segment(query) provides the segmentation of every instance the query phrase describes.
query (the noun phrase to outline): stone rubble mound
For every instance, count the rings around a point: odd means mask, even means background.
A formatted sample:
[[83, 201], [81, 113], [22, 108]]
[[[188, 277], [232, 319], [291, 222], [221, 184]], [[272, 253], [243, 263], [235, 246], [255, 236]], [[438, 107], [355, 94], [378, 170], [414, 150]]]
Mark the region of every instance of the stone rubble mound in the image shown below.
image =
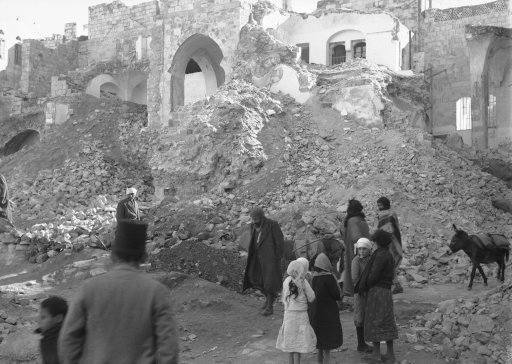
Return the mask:
[[417, 344], [417, 349], [423, 349], [436, 352], [451, 362], [457, 359], [464, 363], [510, 363], [510, 335], [511, 329], [510, 304], [512, 297], [512, 284], [510, 282], [490, 291], [483, 296], [470, 299], [455, 299], [441, 302], [435, 311], [416, 318], [406, 336], [408, 342]]
[[[80, 251], [87, 245], [104, 249], [110, 245], [115, 224], [115, 212], [118, 201], [124, 196], [124, 189], [134, 184], [139, 191], [139, 198], [143, 203], [150, 200], [153, 194], [150, 172], [147, 163], [143, 163], [148, 148], [143, 139], [134, 144], [133, 139], [139, 132], [144, 123], [145, 111], [133, 106], [127, 106], [117, 102], [96, 102], [82, 115], [76, 115], [69, 122], [79, 137], [64, 129], [45, 138], [34, 148], [28, 150], [21, 155], [11, 157], [20, 165], [12, 169], [12, 174], [6, 173], [14, 205], [14, 222], [19, 230], [14, 234], [8, 232], [0, 235], [0, 240], [4, 245], [17, 244], [17, 251], [24, 251], [29, 263], [40, 263], [64, 250]], [[58, 144], [63, 144], [59, 151], [67, 157], [60, 163], [48, 163], [40, 166], [33, 177], [28, 173], [33, 171], [23, 167], [26, 163], [37, 159], [42, 149], [51, 150]], [[71, 149], [66, 150], [65, 139], [77, 138], [71, 144]], [[5, 164], [8, 168], [12, 160], [7, 160]], [[82, 134], [83, 130], [89, 131]]]

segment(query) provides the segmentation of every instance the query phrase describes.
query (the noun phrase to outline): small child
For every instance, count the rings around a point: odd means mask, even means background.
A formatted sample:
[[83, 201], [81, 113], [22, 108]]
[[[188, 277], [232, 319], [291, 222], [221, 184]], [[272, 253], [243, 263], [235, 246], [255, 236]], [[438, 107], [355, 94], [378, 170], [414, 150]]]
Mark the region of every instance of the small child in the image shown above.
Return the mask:
[[52, 296], [41, 302], [39, 317], [39, 327], [35, 332], [42, 334], [42, 338], [40, 342], [40, 347], [43, 364], [59, 364], [57, 348], [57, 343], [59, 335], [63, 322], [68, 310], [68, 304], [63, 298], [56, 296]]
[[300, 363], [302, 353], [309, 353], [315, 351], [316, 341], [315, 334], [309, 322], [308, 313], [308, 302], [312, 302], [315, 298], [314, 292], [305, 278], [307, 271], [303, 262], [295, 260], [289, 264], [287, 271], [288, 277], [283, 281], [282, 297], [282, 301], [284, 305], [284, 316], [282, 325], [279, 332], [276, 344], [276, 348], [289, 353], [289, 360], [290, 364]]
[[[354, 246], [354, 257], [352, 261], [351, 268], [352, 280], [357, 288], [358, 282], [364, 270], [370, 259], [373, 244], [368, 238], [360, 238]], [[356, 327], [357, 339], [357, 351], [367, 353], [373, 352], [364, 340], [364, 310], [366, 302], [366, 296], [365, 294], [354, 292], [354, 323]]]
[[312, 316], [313, 327], [317, 338], [318, 360], [319, 363], [330, 363], [330, 351], [339, 347], [343, 344], [343, 336], [342, 329], [337, 302], [341, 299], [341, 293], [336, 279], [332, 273], [332, 268], [330, 260], [325, 254], [321, 253], [317, 257], [315, 261], [315, 272], [312, 285], [316, 298]]

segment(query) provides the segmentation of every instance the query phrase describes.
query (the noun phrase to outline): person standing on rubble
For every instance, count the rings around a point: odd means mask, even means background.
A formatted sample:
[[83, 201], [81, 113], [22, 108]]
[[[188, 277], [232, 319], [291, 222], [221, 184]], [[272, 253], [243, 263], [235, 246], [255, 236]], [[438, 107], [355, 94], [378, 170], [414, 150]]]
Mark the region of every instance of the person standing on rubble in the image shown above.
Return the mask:
[[250, 213], [252, 221], [250, 228], [250, 239], [247, 263], [244, 276], [243, 291], [252, 288], [260, 290], [265, 296], [265, 303], [262, 309], [262, 315], [268, 316], [273, 314], [273, 307], [277, 294], [281, 288], [282, 271], [281, 262], [283, 255], [284, 237], [278, 222], [265, 217], [263, 209], [256, 207]]
[[367, 223], [361, 202], [355, 199], [350, 199], [348, 205], [347, 210], [347, 214], [344, 221], [344, 230], [342, 234], [345, 245], [345, 262], [343, 278], [343, 294], [349, 297], [352, 297], [354, 293], [354, 286], [351, 275], [351, 268], [354, 255], [354, 246], [360, 238], [369, 238], [369, 227]]
[[59, 339], [59, 358], [63, 364], [86, 363], [156, 363], [177, 364], [179, 351], [177, 328], [171, 306], [169, 289], [138, 269], [146, 257], [146, 247], [147, 223], [135, 220], [119, 221], [111, 255], [115, 266], [110, 272], [97, 276], [86, 281], [75, 296], [63, 324]]
[[397, 215], [391, 208], [390, 200], [386, 197], [382, 197], [377, 200], [378, 212], [377, 228], [388, 232], [392, 234], [392, 242], [389, 247], [391, 253], [395, 262], [392, 292], [394, 294], [399, 293], [403, 293], [403, 288], [398, 279], [397, 270], [402, 260], [403, 256], [402, 240]]
[[116, 218], [118, 222], [122, 220], [140, 220], [140, 217], [138, 205], [136, 199], [137, 190], [132, 187], [126, 189], [126, 198], [125, 198], [119, 202], [117, 207], [116, 214]]
[[12, 224], [12, 209], [11, 202], [9, 199], [9, 193], [7, 184], [6, 180], [4, 176], [0, 174], [0, 218], [4, 218]]

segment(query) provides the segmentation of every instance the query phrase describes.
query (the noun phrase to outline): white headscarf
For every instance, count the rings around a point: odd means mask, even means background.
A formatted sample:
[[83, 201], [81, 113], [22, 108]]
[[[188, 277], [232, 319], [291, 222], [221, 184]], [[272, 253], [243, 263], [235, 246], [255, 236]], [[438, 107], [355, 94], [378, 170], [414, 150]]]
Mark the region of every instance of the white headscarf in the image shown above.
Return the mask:
[[135, 187], [129, 187], [131, 188], [127, 188], [126, 191], [126, 195], [132, 194], [136, 195], [137, 193], [137, 189], [133, 188]]
[[367, 248], [370, 250], [372, 250], [373, 245], [371, 241], [369, 239], [365, 238], [360, 238], [354, 246], [354, 254], [357, 255], [357, 249], [360, 248]]

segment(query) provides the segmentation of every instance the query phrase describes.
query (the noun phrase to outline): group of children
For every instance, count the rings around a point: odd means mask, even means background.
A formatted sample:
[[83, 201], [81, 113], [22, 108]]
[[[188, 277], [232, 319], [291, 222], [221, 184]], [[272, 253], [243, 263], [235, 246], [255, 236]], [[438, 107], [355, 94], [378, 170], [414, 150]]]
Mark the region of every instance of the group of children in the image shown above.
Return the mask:
[[[312, 272], [309, 271], [310, 264], [308, 260], [302, 257], [291, 262], [287, 269], [288, 277], [284, 280], [281, 299], [284, 305], [284, 315], [283, 322], [278, 335], [276, 347], [282, 351], [289, 353], [289, 363], [294, 364], [300, 363], [301, 354], [310, 353], [318, 349], [318, 363], [330, 363], [330, 351], [340, 347], [343, 343], [343, 335], [339, 312], [338, 303], [342, 298], [341, 290], [333, 273], [332, 264], [325, 253], [320, 253], [314, 261]], [[369, 239], [360, 238], [354, 248], [355, 252], [351, 268], [351, 274], [354, 282], [358, 281], [370, 257], [374, 245]], [[354, 321], [356, 328], [358, 343], [357, 350], [361, 352], [371, 352], [371, 348], [365, 343], [364, 338], [363, 325], [364, 297], [355, 293], [354, 302]]]

